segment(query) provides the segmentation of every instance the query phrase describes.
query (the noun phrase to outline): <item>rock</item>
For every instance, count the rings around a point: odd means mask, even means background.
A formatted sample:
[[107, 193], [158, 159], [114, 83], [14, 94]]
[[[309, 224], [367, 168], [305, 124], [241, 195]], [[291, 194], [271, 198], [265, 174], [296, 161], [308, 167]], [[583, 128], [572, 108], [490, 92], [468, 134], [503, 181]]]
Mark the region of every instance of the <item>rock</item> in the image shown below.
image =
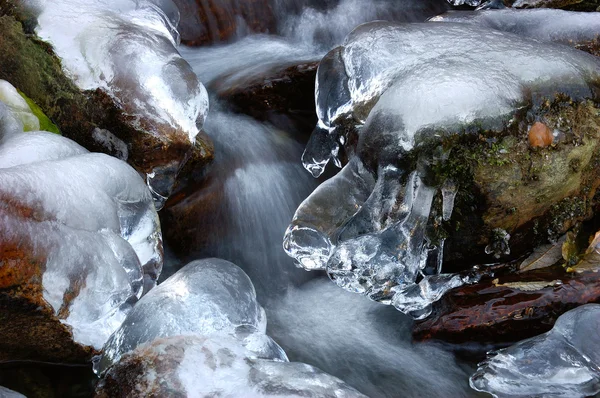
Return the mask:
[[273, 119], [274, 114], [283, 114], [296, 120], [302, 126], [313, 126], [316, 122], [314, 96], [314, 88], [317, 69], [319, 62], [310, 62], [276, 66], [258, 76], [241, 76], [232, 81], [225, 76], [215, 81], [211, 89], [215, 91], [218, 97], [229, 102], [239, 111], [247, 114], [259, 120]]
[[227, 41], [233, 38], [240, 32], [264, 33], [275, 29], [276, 24], [270, 1], [262, 0], [237, 1], [233, 0], [210, 0], [206, 1], [194, 0], [173, 0], [180, 10], [181, 18], [178, 29], [183, 43], [192, 46], [198, 46], [220, 42]]
[[23, 132], [23, 126], [6, 105], [0, 103], [0, 333], [0, 361], [27, 360], [70, 363], [86, 362], [118, 326], [134, 301], [141, 296], [144, 284], [148, 290], [154, 285], [162, 266], [162, 242], [157, 214], [149, 190], [137, 172], [124, 162], [102, 154], [92, 154], [71, 140], [49, 132]]
[[563, 268], [556, 268], [537, 270], [515, 275], [515, 274], [484, 280], [474, 285], [460, 287], [449, 292], [435, 305], [431, 317], [416, 324], [412, 334], [416, 340], [441, 340], [453, 343], [477, 342], [486, 343], [512, 343], [548, 331], [561, 314], [578, 306], [600, 300], [600, 279], [597, 271], [589, 271], [578, 273], [566, 273]]
[[[59, 60], [51, 47], [34, 36], [24, 34], [22, 25], [11, 15], [0, 16], [0, 47], [5, 55], [0, 62], [0, 78], [8, 81], [17, 87], [41, 109], [60, 129], [63, 135], [74, 140], [88, 149], [120, 157], [123, 151], [116, 147], [106, 144], [106, 140], [95, 138], [94, 132], [98, 129], [107, 131], [127, 145], [128, 153], [128, 162], [145, 175], [155, 173], [152, 183], [157, 193], [167, 197], [181, 166], [192, 150], [193, 143], [187, 134], [180, 129], [165, 126], [164, 122], [155, 123], [148, 119], [135, 122], [136, 118], [129, 113], [127, 100], [121, 103], [103, 89], [82, 90], [66, 77]], [[205, 138], [199, 142], [204, 146], [204, 163], [210, 162], [213, 153]], [[27, 26], [34, 25], [28, 17], [18, 14], [19, 19]]]
[[547, 147], [551, 145], [553, 141], [553, 134], [547, 125], [540, 122], [535, 122], [529, 131], [528, 137], [529, 141], [529, 145], [533, 148], [540, 147]]
[[[334, 282], [350, 291], [361, 293], [420, 318], [428, 314], [428, 304], [441, 296], [447, 289], [477, 280], [438, 273], [468, 269], [471, 265], [518, 257], [542, 243], [560, 236], [577, 222], [591, 217], [600, 178], [596, 154], [600, 139], [599, 99], [600, 59], [562, 45], [531, 40], [510, 34], [457, 23], [396, 24], [376, 22], [362, 25], [349, 35], [344, 45], [329, 52], [318, 67], [316, 95], [318, 124], [302, 158], [305, 166], [313, 175], [319, 175], [330, 160], [341, 167], [345, 154], [349, 161], [339, 174], [321, 186], [299, 207], [284, 237], [284, 249], [303, 268], [326, 270]], [[529, 146], [529, 129], [538, 120], [557, 133], [557, 145], [534, 151]], [[466, 48], [479, 48], [484, 43], [499, 50], [484, 53]], [[459, 187], [453, 192], [443, 189], [447, 185]]]

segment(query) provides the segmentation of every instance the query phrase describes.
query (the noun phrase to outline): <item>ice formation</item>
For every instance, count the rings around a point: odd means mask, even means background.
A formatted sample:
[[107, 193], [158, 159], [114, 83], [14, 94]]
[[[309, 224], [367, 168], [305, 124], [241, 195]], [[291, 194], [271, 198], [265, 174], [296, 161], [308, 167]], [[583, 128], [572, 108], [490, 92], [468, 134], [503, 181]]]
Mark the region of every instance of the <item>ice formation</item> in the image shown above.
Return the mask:
[[[210, 396], [214, 392], [226, 396], [311, 396], [358, 397], [362, 395], [339, 380], [305, 364], [289, 362], [285, 353], [266, 333], [266, 317], [263, 309], [257, 302], [254, 288], [249, 278], [240, 268], [229, 262], [217, 258], [191, 262], [141, 299], [129, 314], [120, 329], [115, 332], [104, 348], [104, 354], [96, 363], [95, 370], [107, 379], [133, 379], [141, 377], [140, 385], [151, 390], [153, 385], [174, 389], [190, 396]], [[127, 374], [128, 364], [142, 362], [142, 370], [134, 375]], [[144, 375], [154, 373], [151, 381]]]
[[[131, 116], [134, 126], [154, 135], [164, 135], [171, 139], [175, 136], [193, 143], [208, 111], [208, 97], [205, 89], [189, 66], [177, 51], [179, 36], [177, 32], [180, 12], [171, 0], [98, 0], [91, 1], [71, 0], [27, 0], [26, 4], [30, 5], [38, 15], [38, 26], [36, 31], [41, 38], [51, 43], [62, 60], [64, 67], [81, 89], [90, 90], [101, 88], [113, 97], [127, 115]], [[148, 182], [151, 188], [160, 185], [149, 172]]]
[[471, 377], [470, 384], [476, 390], [490, 393], [496, 397], [567, 397], [571, 398], [593, 396], [600, 391], [600, 304], [588, 304], [569, 311], [558, 318], [552, 330], [546, 333], [520, 342], [510, 347], [491, 354], [486, 361], [480, 364], [476, 373]]
[[61, 321], [71, 327], [76, 342], [101, 348], [108, 337], [120, 324], [131, 305], [142, 293], [143, 285], [149, 288], [154, 285], [162, 265], [162, 241], [158, 218], [150, 192], [136, 171], [120, 160], [101, 154], [91, 153], [70, 140], [53, 133], [39, 131], [24, 133], [22, 124], [5, 104], [0, 101], [0, 213], [0, 240], [8, 245], [14, 244], [41, 262], [43, 299], [50, 304]]
[[437, 22], [448, 22], [461, 23], [518, 34], [519, 36], [533, 38], [539, 40], [566, 43], [590, 41], [600, 36], [600, 14], [593, 12], [576, 12], [552, 9], [543, 9], [517, 10], [508, 8], [501, 10], [460, 11], [453, 11], [431, 18], [430, 21]]
[[282, 349], [266, 335], [266, 316], [264, 310], [257, 302], [254, 287], [248, 277], [240, 268], [225, 260], [209, 259], [190, 263], [146, 295], [138, 302], [117, 331], [111, 336], [104, 349], [104, 353], [96, 368], [100, 374], [117, 361], [123, 354], [133, 350], [138, 346], [156, 339], [180, 335], [189, 335], [210, 336], [214, 334], [236, 335], [243, 344], [255, 348], [258, 356], [280, 360], [288, 359]]
[[1, 387], [0, 385], [0, 398], [25, 398], [25, 396], [21, 394], [14, 391], [7, 389], [9, 388]]
[[[443, 241], [433, 242], [426, 233], [433, 198], [438, 188], [428, 181], [430, 164], [443, 162], [445, 153], [421, 154], [422, 144], [434, 142], [442, 137], [463, 132], [474, 123], [490, 130], [500, 131], [510, 124], [514, 111], [527, 102], [532, 92], [538, 95], [554, 91], [557, 82], [576, 98], [594, 98], [594, 80], [600, 79], [600, 62], [594, 56], [558, 44], [537, 42], [506, 33], [462, 24], [440, 23], [400, 24], [373, 22], [359, 27], [348, 36], [344, 45], [329, 52], [322, 61], [317, 74], [316, 97], [318, 124], [303, 156], [303, 164], [315, 176], [320, 175], [329, 161], [341, 165], [340, 151], [345, 143], [357, 143], [345, 146], [349, 160], [340, 173], [320, 187], [300, 205], [284, 237], [284, 248], [303, 268], [310, 270], [326, 270], [335, 283], [351, 291], [363, 294], [420, 318], [428, 315], [431, 302], [437, 300], [444, 292], [469, 280], [451, 275], [427, 275], [424, 271], [430, 255], [437, 256], [438, 272], [441, 267]], [[448, 181], [440, 185], [444, 201], [442, 218], [450, 218], [457, 188]], [[416, 171], [406, 169], [406, 154], [417, 155]], [[417, 288], [412, 286], [422, 278]]]

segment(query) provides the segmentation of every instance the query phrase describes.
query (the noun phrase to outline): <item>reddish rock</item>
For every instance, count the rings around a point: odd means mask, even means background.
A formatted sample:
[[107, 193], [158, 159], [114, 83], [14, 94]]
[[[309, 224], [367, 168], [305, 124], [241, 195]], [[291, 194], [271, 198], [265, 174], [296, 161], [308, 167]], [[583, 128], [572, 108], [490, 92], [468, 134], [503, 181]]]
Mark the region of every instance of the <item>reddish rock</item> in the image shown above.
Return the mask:
[[182, 43], [192, 46], [197, 46], [230, 40], [240, 30], [248, 30], [255, 33], [271, 31], [275, 29], [275, 19], [269, 0], [247, 0], [243, 1], [231, 0], [174, 0], [180, 11], [181, 18], [178, 30], [181, 35]]
[[548, 126], [543, 123], [539, 122], [535, 122], [529, 131], [528, 137], [530, 146], [535, 148], [538, 147], [546, 147], [551, 145], [553, 141], [553, 136], [552, 132]]
[[513, 274], [493, 279], [489, 278], [477, 284], [460, 287], [449, 292], [434, 306], [434, 312], [429, 318], [416, 324], [412, 334], [416, 340], [438, 339], [454, 343], [474, 342], [491, 343], [514, 342], [543, 333], [551, 329], [558, 316], [571, 309], [587, 303], [600, 302], [600, 273], [592, 271], [577, 273], [568, 273], [560, 267], [532, 271], [521, 274]]

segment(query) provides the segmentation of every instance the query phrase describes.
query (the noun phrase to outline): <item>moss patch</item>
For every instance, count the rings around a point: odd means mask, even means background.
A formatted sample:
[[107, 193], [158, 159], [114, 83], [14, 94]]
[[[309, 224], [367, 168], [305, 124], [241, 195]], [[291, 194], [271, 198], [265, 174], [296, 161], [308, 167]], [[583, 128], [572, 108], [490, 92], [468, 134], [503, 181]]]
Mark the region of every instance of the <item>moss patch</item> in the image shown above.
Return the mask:
[[58, 128], [44, 113], [40, 107], [22, 92], [19, 90], [17, 90], [21, 96], [27, 103], [35, 116], [38, 118], [40, 125], [40, 130], [51, 132], [57, 134], [61, 134]]

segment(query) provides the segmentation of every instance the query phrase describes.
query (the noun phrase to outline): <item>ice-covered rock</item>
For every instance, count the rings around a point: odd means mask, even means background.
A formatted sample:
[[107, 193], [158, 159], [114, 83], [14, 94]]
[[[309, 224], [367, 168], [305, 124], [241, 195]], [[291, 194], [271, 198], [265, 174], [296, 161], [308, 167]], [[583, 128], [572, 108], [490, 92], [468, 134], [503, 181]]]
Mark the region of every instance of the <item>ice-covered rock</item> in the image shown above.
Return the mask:
[[256, 355], [263, 357], [282, 360], [286, 359], [285, 354], [279, 346], [264, 334], [266, 330], [266, 317], [263, 309], [257, 302], [254, 287], [246, 274], [238, 267], [228, 261], [217, 259], [211, 259], [191, 262], [142, 298], [128, 315], [122, 325], [111, 337], [104, 347], [104, 353], [96, 367], [97, 372], [103, 373], [124, 354], [133, 350], [142, 344], [161, 338], [182, 335], [210, 336], [214, 334], [235, 335], [247, 348], [256, 350]]
[[52, 133], [40, 131], [24, 133], [23, 126], [6, 105], [0, 102], [0, 240], [3, 265], [0, 269], [0, 284], [4, 289], [0, 303], [5, 310], [0, 323], [1, 333], [4, 337], [0, 357], [10, 359], [72, 360], [69, 351], [46, 340], [63, 341], [51, 333], [71, 337], [76, 344], [99, 349], [122, 321], [133, 303], [141, 296], [144, 284], [148, 290], [154, 285], [162, 266], [162, 241], [158, 218], [150, 192], [137, 172], [125, 163], [109, 156], [91, 153], [68, 139]]
[[600, 392], [600, 304], [588, 304], [572, 310], [559, 317], [551, 331], [520, 342], [512, 346], [489, 355], [488, 359], [479, 365], [477, 372], [471, 377], [470, 384], [476, 390], [490, 393], [495, 397], [583, 397], [592, 396]]
[[123, 356], [119, 363], [111, 368], [100, 383], [96, 391], [96, 397], [110, 397], [120, 394], [130, 397], [160, 396], [207, 397], [217, 396], [226, 397], [326, 397], [336, 398], [364, 396], [340, 380], [323, 372], [316, 368], [303, 363], [285, 362], [253, 358], [253, 353], [239, 344], [235, 338], [221, 336], [217, 339], [195, 336], [174, 336], [143, 344], [131, 352]]
[[264, 397], [274, 396], [345, 397], [358, 397], [362, 395], [338, 379], [308, 365], [289, 362], [285, 353], [266, 333], [266, 317], [263, 309], [256, 300], [255, 290], [248, 276], [236, 265], [221, 259], [208, 259], [191, 262], [141, 299], [130, 313], [121, 327], [105, 345], [103, 357], [96, 362], [95, 370], [103, 376], [96, 393], [98, 397], [112, 396], [118, 391], [128, 396], [169, 395], [176, 393], [182, 396], [206, 397], [215, 395]]
[[528, 37], [544, 41], [558, 42], [568, 44], [580, 43], [597, 39], [600, 34], [600, 14], [592, 12], [573, 12], [561, 10], [548, 9], [517, 10], [508, 8], [501, 10], [459, 11], [453, 11], [431, 18], [430, 21], [437, 22], [448, 22], [461, 23], [513, 33], [523, 37]]
[[[537, 185], [521, 186], [530, 165], [519, 165], [517, 159], [529, 152], [529, 147], [522, 145], [532, 124], [540, 118], [561, 131], [584, 131], [597, 135], [600, 131], [577, 123], [562, 126], [560, 112], [595, 114], [594, 105], [584, 101], [595, 97], [600, 76], [600, 61], [593, 56], [561, 45], [529, 40], [516, 35], [462, 24], [439, 23], [405, 24], [374, 22], [359, 27], [347, 37], [345, 44], [329, 52], [321, 62], [317, 75], [316, 100], [319, 122], [303, 156], [304, 165], [315, 176], [320, 176], [329, 160], [341, 165], [342, 150], [350, 160], [340, 173], [314, 192], [299, 208], [284, 238], [284, 248], [303, 268], [327, 270], [331, 278], [342, 287], [423, 317], [429, 313], [429, 304], [449, 289], [468, 281], [467, 277], [437, 276], [433, 280], [427, 264], [441, 264], [446, 233], [435, 233], [452, 213], [451, 205], [461, 189], [467, 191], [471, 202], [460, 214], [472, 213], [479, 205], [471, 198], [484, 194], [487, 204], [474, 227], [480, 232], [466, 245], [472, 245], [483, 236], [489, 236], [487, 244], [495, 247], [495, 230], [506, 230], [507, 236], [533, 217], [541, 217], [556, 203], [571, 195], [579, 195], [585, 180], [558, 170], [559, 178], [569, 179], [569, 193], [562, 191], [566, 186], [554, 177]], [[439, 187], [447, 200], [430, 216]], [[565, 145], [565, 152], [554, 161], [557, 168], [566, 161], [567, 152], [582, 149]], [[547, 203], [539, 207], [539, 196], [545, 192], [557, 192]], [[522, 197], [504, 194], [511, 184], [519, 186]], [[458, 187], [448, 189], [448, 178], [459, 174], [465, 172], [460, 179], [453, 180]], [[490, 144], [510, 135], [498, 148]], [[494, 164], [489, 160], [506, 155], [507, 159]], [[541, 167], [547, 167], [545, 159], [534, 157]], [[598, 178], [588, 161], [584, 168]], [[489, 162], [495, 168], [482, 170], [482, 164]], [[524, 211], [509, 222], [511, 207], [514, 215]], [[596, 141], [592, 139], [587, 149], [592, 151]], [[512, 253], [506, 243], [502, 254]], [[561, 102], [558, 92], [570, 99]], [[469, 140], [466, 152], [460, 145]], [[422, 279], [418, 288], [411, 287]], [[563, 230], [564, 224], [553, 228]]]
[[[153, 189], [159, 204], [170, 192], [178, 172], [191, 148], [208, 112], [208, 97], [205, 89], [187, 63], [181, 58], [176, 48], [179, 43], [177, 28], [179, 12], [171, 0], [151, 1], [147, 0], [91, 1], [68, 0], [52, 1], [30, 0], [26, 2], [38, 15], [38, 26], [36, 31], [41, 38], [51, 43], [63, 62], [64, 67], [80, 89], [87, 90], [101, 89], [111, 97], [140, 137], [124, 135], [122, 139], [132, 146], [132, 163], [147, 174], [149, 186]], [[157, 147], [162, 155], [156, 155]]]

